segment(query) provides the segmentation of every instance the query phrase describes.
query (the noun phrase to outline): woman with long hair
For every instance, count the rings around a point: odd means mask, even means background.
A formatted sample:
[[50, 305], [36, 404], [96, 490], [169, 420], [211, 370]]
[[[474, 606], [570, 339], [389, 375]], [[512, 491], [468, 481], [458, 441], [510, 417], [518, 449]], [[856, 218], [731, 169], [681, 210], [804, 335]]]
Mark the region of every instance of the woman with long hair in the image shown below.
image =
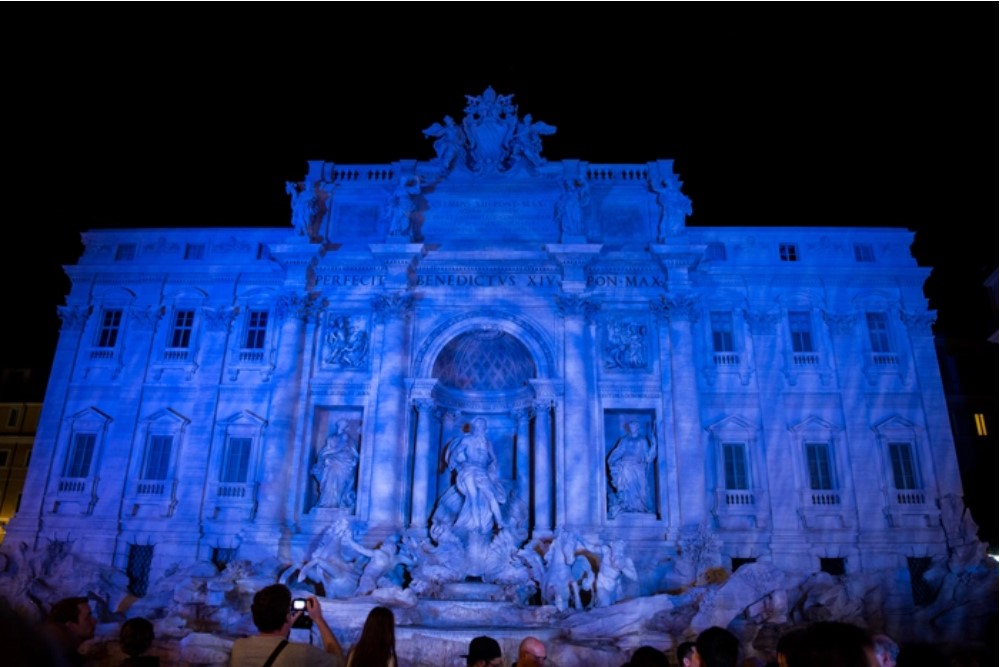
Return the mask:
[[360, 637], [348, 654], [347, 667], [396, 667], [395, 634], [395, 621], [392, 611], [385, 607], [380, 606], [372, 609], [366, 620]]

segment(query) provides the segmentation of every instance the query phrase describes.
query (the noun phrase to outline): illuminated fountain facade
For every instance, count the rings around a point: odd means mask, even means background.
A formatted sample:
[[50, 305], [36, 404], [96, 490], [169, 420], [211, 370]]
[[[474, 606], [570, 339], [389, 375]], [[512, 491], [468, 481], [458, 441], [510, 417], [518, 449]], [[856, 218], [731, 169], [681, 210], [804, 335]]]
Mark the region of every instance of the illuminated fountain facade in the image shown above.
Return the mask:
[[[545, 160], [541, 140], [556, 129], [519, 112], [512, 98], [489, 90], [468, 100], [461, 122], [448, 117], [426, 129], [437, 157], [374, 166], [310, 162], [303, 181], [288, 184], [292, 222], [278, 227], [105, 230], [84, 233], [85, 252], [67, 271], [72, 281], [24, 498], [3, 544], [9, 563], [48, 551], [123, 571], [145, 614], [183, 603], [156, 593], [158, 582], [184, 576], [230, 582], [207, 587], [199, 603], [223, 608], [233, 592], [278, 579], [349, 605], [392, 603], [403, 628], [548, 627], [553, 645], [571, 642], [576, 622], [589, 638], [660, 637], [665, 647], [698, 626], [730, 624], [754, 607], [774, 624], [795, 614], [788, 590], [850, 579], [869, 581], [864, 619], [904, 636], [900, 621], [932, 605], [947, 576], [982, 556], [966, 513], [923, 286], [930, 269], [918, 267], [909, 250], [913, 233], [891, 228], [795, 228], [686, 226], [691, 204], [669, 159], [634, 165]], [[739, 609], [677, 598], [731, 571], [750, 582]], [[611, 623], [601, 610], [646, 604], [631, 623]], [[246, 627], [245, 609], [229, 619], [213, 629]], [[341, 627], [355, 628], [363, 614], [355, 613]]]

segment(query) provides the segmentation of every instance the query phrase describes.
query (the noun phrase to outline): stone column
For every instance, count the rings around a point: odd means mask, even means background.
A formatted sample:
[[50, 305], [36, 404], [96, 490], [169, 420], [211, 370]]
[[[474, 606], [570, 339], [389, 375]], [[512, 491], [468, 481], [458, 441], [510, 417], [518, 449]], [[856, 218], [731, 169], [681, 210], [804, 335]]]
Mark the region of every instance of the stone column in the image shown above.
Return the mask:
[[597, 391], [593, 360], [587, 334], [588, 325], [599, 308], [599, 304], [578, 294], [557, 295], [557, 305], [564, 324], [564, 377], [574, 379], [565, 385], [564, 402], [565, 408], [562, 417], [562, 437], [557, 438], [555, 444], [556, 478], [563, 481], [556, 490], [556, 515], [560, 521], [573, 526], [592, 525], [600, 521], [598, 491], [594, 471], [604, 469], [598, 462], [603, 454], [594, 450], [600, 446], [593, 432], [594, 397]]
[[258, 524], [272, 526], [293, 520], [302, 505], [302, 489], [308, 482], [308, 450], [311, 444], [304, 430], [304, 407], [300, 401], [305, 319], [315, 316], [314, 304], [306, 295], [291, 290], [278, 297], [274, 310], [277, 337], [274, 344], [274, 355], [268, 364], [274, 374], [271, 379], [273, 383], [272, 404], [284, 408], [273, 413], [263, 440], [264, 446], [262, 461], [257, 520]]
[[515, 424], [516, 439], [515, 460], [515, 484], [518, 497], [524, 501], [527, 506], [530, 502], [530, 472], [531, 468], [530, 453], [530, 420], [533, 415], [529, 406], [512, 411], [511, 417]]
[[534, 492], [532, 510], [533, 536], [545, 535], [550, 533], [552, 529], [552, 450], [551, 434], [553, 405], [551, 399], [540, 399], [534, 405], [535, 419], [535, 438], [532, 462], [534, 466], [532, 484]]
[[413, 468], [410, 506], [409, 529], [426, 534], [432, 500], [430, 496], [432, 487], [431, 483], [432, 463], [436, 460], [437, 446], [435, 434], [437, 422], [436, 404], [429, 394], [436, 380], [422, 381], [412, 389], [412, 403], [416, 411], [417, 425], [413, 453]]
[[403, 381], [408, 358], [409, 339], [407, 326], [412, 305], [412, 294], [405, 292], [389, 292], [373, 297], [372, 307], [381, 332], [379, 349], [380, 365], [375, 382], [377, 394], [374, 413], [375, 442], [364, 462], [367, 467], [358, 488], [367, 489], [367, 511], [363, 511], [359, 498], [358, 514], [366, 517], [375, 525], [388, 526], [402, 524], [403, 497], [405, 484], [399, 483], [408, 477], [409, 471], [406, 466], [408, 450], [407, 419]]
[[697, 369], [693, 325], [698, 320], [700, 306], [691, 296], [683, 294], [667, 294], [662, 303], [663, 314], [668, 318], [671, 355], [670, 373], [673, 380], [673, 390], [670, 397], [673, 429], [672, 437], [676, 447], [676, 464], [683, 476], [683, 482], [679, 490], [680, 530], [693, 529], [708, 517], [705, 501], [706, 481], [704, 466], [704, 449], [705, 437], [700, 424], [699, 388], [696, 375]]

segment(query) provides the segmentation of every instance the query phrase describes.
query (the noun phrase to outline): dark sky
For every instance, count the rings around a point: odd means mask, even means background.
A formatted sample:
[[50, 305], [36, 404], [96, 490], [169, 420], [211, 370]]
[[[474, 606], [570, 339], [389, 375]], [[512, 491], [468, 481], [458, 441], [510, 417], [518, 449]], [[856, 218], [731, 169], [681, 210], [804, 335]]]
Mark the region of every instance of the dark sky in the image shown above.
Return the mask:
[[[291, 6], [223, 5], [231, 15], [208, 20], [202, 6], [116, 6], [106, 29], [81, 7], [31, 7], [36, 19], [5, 26], [5, 143], [3, 276], [8, 306], [1, 347], [4, 365], [48, 365], [57, 335], [56, 307], [69, 287], [60, 267], [79, 256], [79, 231], [104, 227], [277, 226], [289, 224], [284, 181], [302, 178], [309, 158], [345, 163], [379, 163], [434, 156], [421, 130], [446, 115], [461, 117], [467, 95], [480, 94], [488, 85], [513, 96], [521, 111], [559, 128], [545, 140], [544, 156], [600, 162], [641, 162], [672, 157], [693, 205], [692, 225], [902, 226], [918, 231], [914, 250], [921, 264], [936, 267], [928, 288], [942, 331], [961, 332], [975, 345], [997, 327], [980, 283], [997, 264], [997, 173], [993, 155], [997, 125], [996, 6], [990, 3], [946, 7], [930, 5], [699, 5], [557, 5], [561, 18], [546, 26], [537, 4], [410, 6], [353, 7], [350, 19], [338, 3]], [[995, 392], [996, 352], [983, 375]]]

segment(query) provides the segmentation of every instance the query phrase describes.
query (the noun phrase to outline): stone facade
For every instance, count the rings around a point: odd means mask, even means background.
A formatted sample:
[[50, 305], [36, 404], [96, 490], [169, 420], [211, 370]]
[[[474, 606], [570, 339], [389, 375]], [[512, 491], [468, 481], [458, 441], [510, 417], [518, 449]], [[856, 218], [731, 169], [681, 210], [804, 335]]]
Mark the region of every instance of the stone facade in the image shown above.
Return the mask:
[[[506, 532], [512, 568], [532, 572], [523, 550], [575, 535], [579, 553], [617, 544], [638, 567], [617, 596], [648, 596], [692, 584], [711, 566], [733, 567], [756, 561], [788, 572], [886, 573], [885, 613], [901, 615], [912, 609], [913, 568], [947, 561], [957, 543], [962, 492], [922, 285], [930, 273], [911, 257], [912, 232], [889, 228], [768, 228], [764, 217], [733, 221], [736, 227], [687, 227], [690, 204], [670, 160], [617, 165], [543, 159], [540, 137], [556, 129], [520, 116], [511, 99], [489, 91], [470, 100], [462, 124], [447, 118], [424, 131], [435, 139], [436, 159], [364, 166], [312, 161], [302, 182], [290, 184], [290, 227], [104, 230], [85, 233], [83, 256], [67, 270], [72, 281], [23, 502], [4, 544], [70, 540], [92, 560], [128, 571], [135, 587], [197, 561], [307, 563], [333, 525], [349, 525], [349, 539], [366, 549], [401, 540], [410, 548], [409, 568], [452, 536], [459, 545], [461, 577], [510, 584], [482, 563]], [[465, 469], [456, 448], [482, 446], [493, 448], [470, 491], [458, 481]], [[497, 502], [464, 525], [476, 493], [488, 494]], [[448, 596], [432, 585], [427, 598]]]

